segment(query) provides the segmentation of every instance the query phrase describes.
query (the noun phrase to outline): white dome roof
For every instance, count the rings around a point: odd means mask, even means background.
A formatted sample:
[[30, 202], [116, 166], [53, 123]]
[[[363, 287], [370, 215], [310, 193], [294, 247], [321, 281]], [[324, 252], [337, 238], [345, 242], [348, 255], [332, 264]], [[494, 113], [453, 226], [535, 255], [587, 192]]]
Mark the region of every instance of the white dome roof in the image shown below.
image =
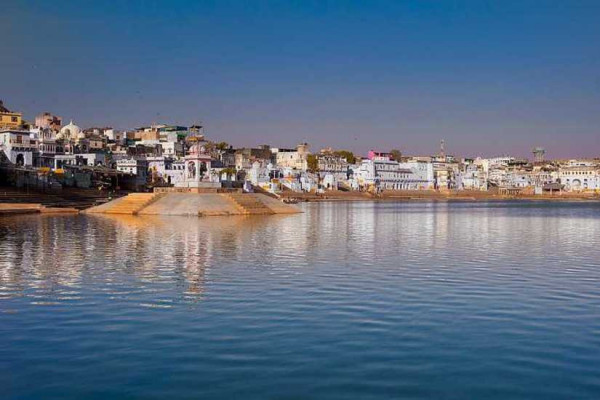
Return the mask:
[[72, 119], [69, 124], [61, 128], [60, 132], [64, 138], [69, 139], [74, 139], [78, 137], [81, 131], [81, 130], [78, 125], [73, 124], [73, 123]]

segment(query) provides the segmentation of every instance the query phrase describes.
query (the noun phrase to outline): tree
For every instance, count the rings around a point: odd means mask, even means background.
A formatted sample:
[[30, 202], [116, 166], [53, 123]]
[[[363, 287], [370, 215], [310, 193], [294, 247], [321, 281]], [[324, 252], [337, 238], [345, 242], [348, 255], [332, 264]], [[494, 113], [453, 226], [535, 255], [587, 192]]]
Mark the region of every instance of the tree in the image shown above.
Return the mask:
[[349, 164], [353, 164], [356, 162], [356, 158], [354, 154], [350, 151], [346, 150], [338, 150], [340, 151], [336, 151], [335, 150], [334, 155], [347, 159], [346, 160]]
[[228, 167], [221, 170], [221, 174], [225, 174], [227, 180], [236, 180], [236, 177], [237, 171], [235, 168], [231, 167]]
[[402, 154], [400, 150], [396, 149], [392, 149], [390, 152], [392, 159], [399, 162], [401, 160]]
[[307, 157], [307, 168], [309, 172], [313, 173], [317, 173], [319, 170], [318, 164], [318, 160], [317, 156], [313, 154], [309, 154]]
[[227, 150], [229, 148], [229, 144], [226, 142], [223, 141], [218, 143], [215, 146], [216, 149], [222, 151]]
[[213, 159], [217, 159], [219, 158], [219, 154], [215, 143], [211, 141], [206, 141], [202, 144], [207, 154], [209, 154]]
[[206, 152], [210, 154], [215, 151], [215, 143], [211, 141], [205, 141], [203, 144], [203, 146]]

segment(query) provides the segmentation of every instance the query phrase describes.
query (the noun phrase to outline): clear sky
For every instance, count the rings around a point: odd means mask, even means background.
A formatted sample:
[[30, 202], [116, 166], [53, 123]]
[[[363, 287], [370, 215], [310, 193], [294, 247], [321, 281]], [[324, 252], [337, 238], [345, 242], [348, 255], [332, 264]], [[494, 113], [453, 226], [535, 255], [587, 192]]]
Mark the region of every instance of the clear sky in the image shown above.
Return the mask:
[[224, 140], [238, 146], [266, 143], [288, 147], [305, 140], [315, 148], [330, 146], [366, 153], [370, 148], [385, 150], [399, 148], [408, 154], [433, 154], [443, 137], [448, 152], [463, 156], [511, 154], [528, 155], [533, 146], [544, 146], [549, 157], [600, 156], [600, 1], [338, 1], [76, 1], [3, 1], [0, 10], [0, 96], [9, 108], [21, 111], [30, 119], [41, 111], [51, 111], [84, 127], [107, 124], [124, 130], [154, 122], [188, 124], [203, 121], [210, 139]]

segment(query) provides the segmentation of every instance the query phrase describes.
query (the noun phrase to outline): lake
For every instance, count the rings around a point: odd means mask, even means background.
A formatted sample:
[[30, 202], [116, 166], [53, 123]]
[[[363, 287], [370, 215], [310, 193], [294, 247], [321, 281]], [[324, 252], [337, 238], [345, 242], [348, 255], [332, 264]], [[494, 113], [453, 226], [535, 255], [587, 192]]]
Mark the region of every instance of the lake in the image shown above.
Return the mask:
[[599, 399], [600, 391], [600, 203], [546, 203], [542, 202], [394, 203], [302, 203], [303, 214], [283, 216], [190, 218], [170, 217], [49, 216], [31, 215], [0, 218], [0, 398], [5, 399], [375, 399]]

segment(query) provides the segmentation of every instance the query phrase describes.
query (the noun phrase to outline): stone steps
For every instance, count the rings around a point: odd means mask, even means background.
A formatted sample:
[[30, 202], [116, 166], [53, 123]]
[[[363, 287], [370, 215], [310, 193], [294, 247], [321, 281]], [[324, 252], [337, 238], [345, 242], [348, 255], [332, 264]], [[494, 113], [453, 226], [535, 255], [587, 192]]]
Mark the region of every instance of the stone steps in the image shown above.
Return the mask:
[[107, 203], [93, 207], [83, 212], [91, 214], [123, 214], [144, 216], [145, 215], [199, 216], [201, 217], [214, 216], [256, 215], [291, 214], [301, 212], [298, 208], [285, 204], [280, 201], [261, 194], [249, 194], [209, 193], [205, 194], [189, 193], [162, 193], [158, 196], [149, 198], [149, 194], [145, 194], [147, 203], [134, 195], [119, 198]]
[[44, 213], [42, 214], [74, 213], [78, 213], [80, 211], [74, 208], [63, 208], [47, 207], [41, 204], [33, 203], [0, 203], [0, 215], [15, 214]]
[[134, 215], [158, 199], [162, 195], [155, 193], [132, 193], [120, 199], [120, 201], [109, 208], [104, 213], [111, 214], [125, 214]]
[[39, 203], [45, 206], [50, 207], [72, 208], [83, 209], [96, 205], [101, 202], [109, 201], [107, 192], [100, 192], [95, 190], [83, 189], [64, 189], [60, 191], [51, 193], [49, 192], [38, 192], [34, 190], [28, 191], [25, 189], [10, 187], [0, 187], [0, 203]]
[[224, 195], [233, 201], [240, 210], [242, 214], [261, 215], [265, 215], [274, 214], [274, 211], [272, 210], [254, 196], [249, 194], [235, 193], [229, 193]]

